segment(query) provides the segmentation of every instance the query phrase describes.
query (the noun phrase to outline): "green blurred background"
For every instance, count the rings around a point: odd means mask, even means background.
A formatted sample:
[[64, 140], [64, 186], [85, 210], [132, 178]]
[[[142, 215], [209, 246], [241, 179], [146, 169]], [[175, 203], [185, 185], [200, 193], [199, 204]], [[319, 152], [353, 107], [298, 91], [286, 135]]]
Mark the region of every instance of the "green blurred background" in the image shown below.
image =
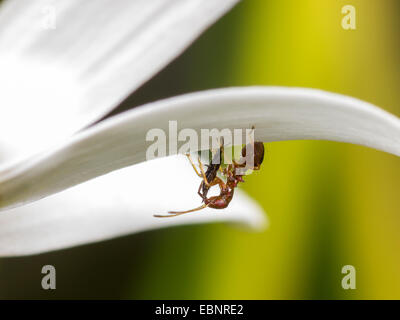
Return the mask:
[[[0, 259], [0, 298], [18, 298], [212, 299], [400, 299], [400, 293], [400, 161], [397, 157], [360, 146], [322, 141], [292, 141], [266, 144], [268, 155], [261, 171], [248, 177], [242, 188], [262, 205], [269, 215], [270, 228], [262, 233], [250, 233], [222, 224], [187, 226], [147, 232], [101, 243], [30, 257]], [[346, 94], [368, 101], [400, 116], [400, 0], [297, 1], [244, 0], [208, 31], [180, 57], [128, 99], [115, 113], [145, 102], [186, 92], [226, 86], [275, 85], [310, 87]], [[41, 290], [41, 267], [46, 264], [55, 265], [57, 272], [57, 289], [52, 291]], [[357, 271], [357, 290], [341, 289], [341, 267], [348, 264], [354, 265]], [[341, 26], [341, 8], [348, 3], [356, 7], [357, 30], [344, 30]]]

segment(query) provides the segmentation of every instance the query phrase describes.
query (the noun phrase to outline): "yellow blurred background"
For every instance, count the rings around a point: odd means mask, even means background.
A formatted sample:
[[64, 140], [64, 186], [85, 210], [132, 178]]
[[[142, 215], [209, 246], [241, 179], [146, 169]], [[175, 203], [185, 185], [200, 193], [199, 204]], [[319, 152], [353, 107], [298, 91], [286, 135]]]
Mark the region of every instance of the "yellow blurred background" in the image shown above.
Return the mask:
[[[400, 158], [360, 146], [324, 141], [291, 141], [266, 144], [268, 154], [261, 170], [248, 177], [241, 188], [257, 200], [268, 213], [270, 224], [269, 229], [260, 233], [252, 233], [227, 225], [186, 226], [148, 232], [101, 243], [32, 257], [0, 259], [0, 298], [81, 298], [202, 299], [400, 299]], [[400, 117], [400, 2], [395, 0], [303, 0], [244, 0], [212, 27], [180, 57], [125, 102], [117, 112], [140, 103], [189, 91], [228, 86], [269, 85], [313, 87], [353, 96], [372, 103]], [[54, 264], [57, 270], [57, 290], [48, 293], [40, 289], [40, 269], [43, 264]], [[350, 264], [357, 270], [357, 290], [343, 290], [341, 267]], [[356, 30], [343, 30], [341, 7], [351, 3], [356, 9]]]

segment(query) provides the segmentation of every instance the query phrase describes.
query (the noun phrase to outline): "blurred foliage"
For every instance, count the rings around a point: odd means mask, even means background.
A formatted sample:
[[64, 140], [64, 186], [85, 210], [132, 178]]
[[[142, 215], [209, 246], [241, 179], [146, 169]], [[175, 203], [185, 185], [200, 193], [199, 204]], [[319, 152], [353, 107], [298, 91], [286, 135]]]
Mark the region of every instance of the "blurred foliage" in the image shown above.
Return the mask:
[[[266, 144], [268, 154], [261, 170], [248, 177], [243, 188], [262, 205], [269, 215], [270, 227], [263, 233], [252, 233], [225, 225], [185, 226], [143, 233], [105, 242], [32, 257], [0, 259], [0, 298], [50, 298], [229, 299], [307, 299], [400, 298], [400, 235], [398, 231], [400, 224], [400, 163], [397, 157], [363, 147], [326, 141], [291, 141]], [[350, 1], [288, 0], [281, 1], [245, 0], [211, 28], [180, 57], [124, 102], [113, 114], [142, 103], [186, 92], [217, 87], [247, 85], [277, 85], [311, 87], [347, 94], [373, 103], [400, 116], [399, 68], [400, 28], [400, 2], [395, 0], [354, 0]], [[40, 289], [41, 267], [45, 264], [54, 264], [57, 270], [57, 291], [47, 292]], [[357, 29], [350, 31], [341, 28], [341, 7], [346, 4], [355, 5], [357, 12]], [[341, 289], [341, 267], [347, 264], [355, 265], [357, 272], [357, 290]]]

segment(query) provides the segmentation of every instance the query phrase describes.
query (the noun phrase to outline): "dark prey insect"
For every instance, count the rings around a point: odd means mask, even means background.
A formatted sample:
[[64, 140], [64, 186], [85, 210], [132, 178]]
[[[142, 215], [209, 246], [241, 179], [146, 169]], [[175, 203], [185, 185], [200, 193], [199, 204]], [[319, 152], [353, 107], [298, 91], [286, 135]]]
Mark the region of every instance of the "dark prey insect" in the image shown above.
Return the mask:
[[221, 140], [221, 144], [219, 149], [212, 159], [211, 164], [207, 165], [207, 169], [204, 175], [203, 174], [204, 170], [201, 161], [199, 161], [200, 171], [201, 169], [202, 174], [199, 174], [189, 154], [187, 156], [191, 163], [194, 170], [199, 177], [204, 178], [200, 185], [198, 191], [199, 196], [203, 199], [203, 203], [207, 196], [208, 192], [211, 186], [210, 182], [211, 183], [217, 178], [217, 174], [221, 167], [221, 162], [223, 151], [223, 140]]
[[[243, 177], [243, 173], [238, 169], [243, 168], [255, 170], [259, 170], [264, 158], [264, 146], [262, 142], [256, 141], [252, 141], [241, 149], [241, 158], [239, 163], [232, 161], [232, 164], [228, 164], [226, 168], [222, 169], [220, 163], [224, 149], [223, 146], [223, 141], [215, 156], [214, 154], [213, 161], [208, 165], [206, 173], [204, 171], [204, 167], [199, 158], [198, 161], [201, 173], [200, 174], [191, 158], [190, 153], [186, 155], [197, 175], [203, 179], [198, 189], [198, 193], [204, 203], [204, 204], [199, 207], [190, 210], [182, 211], [168, 211], [169, 215], [154, 215], [154, 217], [175, 217], [183, 214], [200, 210], [208, 207], [216, 209], [222, 209], [227, 208], [234, 195], [234, 190], [237, 186], [239, 182], [244, 182]], [[220, 187], [220, 193], [218, 196], [206, 197], [211, 187], [217, 185]], [[246, 154], [247, 150], [253, 158], [253, 164], [250, 168], [248, 163], [246, 163]], [[217, 176], [219, 170], [225, 178], [226, 182]], [[218, 155], [219, 159], [216, 158]]]

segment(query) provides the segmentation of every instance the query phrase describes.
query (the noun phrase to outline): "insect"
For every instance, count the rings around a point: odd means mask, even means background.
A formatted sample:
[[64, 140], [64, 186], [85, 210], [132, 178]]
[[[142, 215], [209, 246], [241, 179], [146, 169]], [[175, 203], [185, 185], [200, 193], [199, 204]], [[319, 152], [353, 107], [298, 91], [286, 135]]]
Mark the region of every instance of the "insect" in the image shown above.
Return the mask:
[[199, 174], [195, 167], [193, 162], [191, 159], [190, 154], [187, 156], [192, 165], [192, 166], [196, 173], [199, 177], [204, 178], [200, 185], [198, 191], [199, 196], [203, 199], [202, 203], [207, 199], [207, 195], [210, 188], [211, 188], [212, 184], [216, 180], [218, 171], [221, 171], [221, 162], [223, 151], [223, 140], [221, 140], [220, 148], [214, 156], [211, 162], [208, 166], [206, 171], [204, 174], [204, 169], [200, 160], [199, 162], [200, 170], [203, 174]]
[[[167, 215], [154, 215], [154, 217], [164, 218], [169, 217], [175, 217], [184, 214], [200, 210], [209, 207], [215, 209], [222, 209], [227, 208], [233, 197], [234, 191], [239, 182], [244, 182], [243, 177], [244, 173], [236, 169], [244, 168], [255, 170], [259, 170], [264, 158], [264, 146], [262, 142], [256, 141], [251, 142], [241, 149], [241, 158], [239, 162], [232, 161], [232, 164], [228, 164], [223, 170], [220, 162], [224, 149], [223, 139], [220, 147], [215, 155], [214, 154], [213, 160], [208, 166], [206, 171], [204, 171], [204, 166], [199, 158], [198, 161], [200, 172], [197, 169], [190, 155], [191, 154], [186, 154], [196, 174], [203, 179], [199, 186], [198, 193], [202, 200], [203, 204], [196, 208], [184, 211], [169, 211]], [[220, 192], [218, 196], [207, 197], [210, 188], [217, 185], [220, 187]], [[250, 157], [253, 156], [253, 165], [249, 168], [249, 164], [246, 161], [247, 150], [249, 151]], [[220, 172], [225, 178], [226, 182], [216, 175]]]

